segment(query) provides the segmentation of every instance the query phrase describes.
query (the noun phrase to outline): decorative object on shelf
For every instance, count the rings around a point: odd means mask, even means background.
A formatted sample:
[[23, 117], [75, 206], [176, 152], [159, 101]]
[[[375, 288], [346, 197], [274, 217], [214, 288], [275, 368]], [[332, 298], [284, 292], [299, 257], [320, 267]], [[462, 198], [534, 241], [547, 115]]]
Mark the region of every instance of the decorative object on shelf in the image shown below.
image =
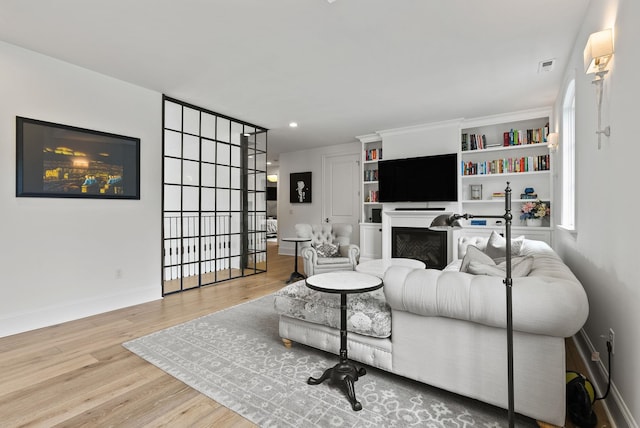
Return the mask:
[[302, 173], [290, 173], [290, 203], [312, 203], [312, 172], [304, 172]]
[[487, 224], [487, 223], [486, 219], [473, 219], [469, 221], [472, 226], [486, 226]]
[[470, 185], [471, 199], [474, 200], [481, 200], [482, 198], [482, 185], [480, 184], [472, 184]]
[[595, 74], [596, 76], [592, 83], [596, 85], [597, 95], [597, 128], [596, 133], [598, 136], [598, 149], [601, 149], [601, 135], [610, 136], [610, 126], [606, 126], [603, 130], [601, 123], [601, 116], [602, 98], [604, 78], [608, 72], [607, 68], [614, 51], [613, 44], [612, 29], [608, 29], [594, 33], [590, 35], [584, 50], [584, 65], [586, 74]]
[[505, 223], [506, 265], [505, 277], [504, 281], [506, 293], [506, 311], [507, 333], [507, 363], [508, 393], [508, 415], [509, 427], [513, 428], [515, 421], [514, 398], [514, 374], [513, 351], [513, 326], [512, 303], [512, 280], [511, 225], [512, 221], [511, 204], [511, 189], [508, 181], [505, 190], [505, 211], [503, 215], [490, 215], [456, 214], [451, 215], [445, 214], [436, 217], [432, 222], [429, 228], [435, 230], [447, 230], [453, 228], [461, 228], [460, 219], [470, 219], [475, 217], [503, 219]]
[[542, 218], [527, 218], [526, 221], [526, 225], [529, 227], [541, 227], [542, 225]]
[[526, 202], [522, 205], [520, 219], [526, 221], [527, 226], [542, 226], [542, 220], [550, 214], [550, 210], [546, 202], [537, 199], [535, 200]]
[[524, 193], [520, 194], [520, 199], [529, 199], [533, 200], [538, 199], [538, 196], [533, 187], [528, 187], [524, 189]]
[[381, 219], [381, 215], [382, 211], [381, 208], [372, 208], [371, 213], [372, 214], [371, 218], [371, 222], [374, 223], [382, 223]]

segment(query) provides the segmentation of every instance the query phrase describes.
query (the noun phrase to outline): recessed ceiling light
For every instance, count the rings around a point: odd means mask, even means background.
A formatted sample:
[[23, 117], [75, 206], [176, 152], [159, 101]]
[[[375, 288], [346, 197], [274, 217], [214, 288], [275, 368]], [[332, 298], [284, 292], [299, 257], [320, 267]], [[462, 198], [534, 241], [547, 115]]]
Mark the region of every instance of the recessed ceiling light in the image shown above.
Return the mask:
[[267, 165], [271, 165], [273, 163], [271, 161], [267, 161], [266, 163]]
[[298, 127], [298, 123], [296, 122], [290, 122], [289, 125], [289, 127], [295, 128]]

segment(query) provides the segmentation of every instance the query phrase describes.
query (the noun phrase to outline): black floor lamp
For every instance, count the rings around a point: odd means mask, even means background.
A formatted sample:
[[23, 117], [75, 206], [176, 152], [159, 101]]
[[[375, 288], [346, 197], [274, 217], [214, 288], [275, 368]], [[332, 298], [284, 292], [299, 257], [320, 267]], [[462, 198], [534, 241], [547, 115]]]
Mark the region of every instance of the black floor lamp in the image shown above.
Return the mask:
[[510, 428], [514, 428], [514, 387], [513, 364], [513, 330], [512, 307], [512, 288], [511, 265], [512, 261], [511, 246], [511, 225], [512, 221], [511, 206], [511, 191], [510, 184], [508, 181], [505, 191], [505, 213], [502, 215], [491, 215], [455, 214], [444, 214], [436, 217], [430, 225], [430, 229], [435, 230], [447, 230], [453, 228], [461, 228], [460, 219], [468, 219], [476, 217], [502, 219], [505, 221], [506, 256], [506, 276], [504, 280], [506, 292], [507, 349], [508, 371], [508, 419]]

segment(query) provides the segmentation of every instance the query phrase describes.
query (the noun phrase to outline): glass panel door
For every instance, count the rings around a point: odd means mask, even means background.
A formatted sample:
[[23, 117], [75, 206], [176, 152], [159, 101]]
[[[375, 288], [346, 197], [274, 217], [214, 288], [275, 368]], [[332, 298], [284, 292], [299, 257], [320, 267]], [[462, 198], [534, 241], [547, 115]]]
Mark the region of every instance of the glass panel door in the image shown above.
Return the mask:
[[267, 130], [193, 106], [165, 96], [163, 100], [163, 287], [163, 295], [211, 284], [230, 279], [266, 271], [266, 164]]

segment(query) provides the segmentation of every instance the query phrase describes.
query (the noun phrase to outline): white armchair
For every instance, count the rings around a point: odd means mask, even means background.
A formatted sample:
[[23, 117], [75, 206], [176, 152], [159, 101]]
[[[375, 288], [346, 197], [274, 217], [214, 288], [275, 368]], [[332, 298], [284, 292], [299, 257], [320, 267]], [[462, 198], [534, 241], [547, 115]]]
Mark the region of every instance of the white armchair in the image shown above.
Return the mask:
[[[321, 273], [343, 270], [354, 270], [359, 260], [360, 251], [358, 246], [350, 243], [351, 236], [353, 228], [348, 224], [322, 224], [318, 225], [302, 224], [296, 224], [295, 229], [297, 236], [303, 238], [311, 238], [310, 242], [301, 243], [301, 255], [303, 258], [305, 275], [310, 276]], [[325, 257], [318, 254], [317, 248], [324, 244], [339, 245], [338, 249], [339, 253], [335, 256], [331, 257]]]

